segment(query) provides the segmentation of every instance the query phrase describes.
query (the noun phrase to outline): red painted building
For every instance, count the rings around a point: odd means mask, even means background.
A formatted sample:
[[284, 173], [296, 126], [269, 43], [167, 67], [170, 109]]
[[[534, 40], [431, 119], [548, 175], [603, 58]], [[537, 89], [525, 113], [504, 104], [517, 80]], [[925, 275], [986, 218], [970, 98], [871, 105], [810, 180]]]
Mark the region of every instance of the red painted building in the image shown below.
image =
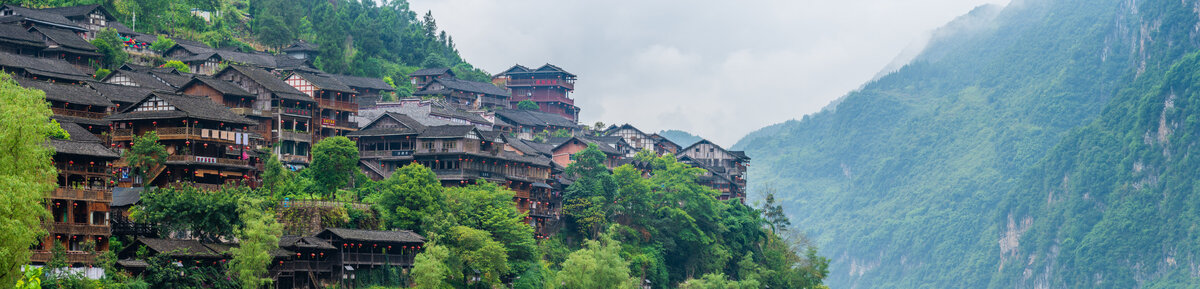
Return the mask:
[[578, 121], [579, 108], [569, 94], [573, 93], [576, 76], [554, 65], [547, 64], [539, 68], [532, 69], [519, 65], [513, 67], [493, 77], [493, 83], [507, 87], [511, 94], [511, 106], [515, 108], [520, 101], [531, 100], [538, 104], [541, 111], [560, 115], [572, 121]]

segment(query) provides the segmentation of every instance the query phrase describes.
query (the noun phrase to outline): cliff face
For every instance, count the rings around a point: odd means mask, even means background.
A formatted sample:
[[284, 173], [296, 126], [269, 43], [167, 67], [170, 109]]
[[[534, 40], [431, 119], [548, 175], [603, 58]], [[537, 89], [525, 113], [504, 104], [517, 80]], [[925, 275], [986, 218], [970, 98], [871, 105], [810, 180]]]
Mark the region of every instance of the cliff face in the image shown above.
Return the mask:
[[823, 254], [834, 259], [829, 285], [840, 288], [1118, 288], [1163, 286], [1200, 276], [1196, 228], [1183, 225], [1200, 214], [1187, 168], [1195, 168], [1191, 155], [1200, 118], [1190, 114], [1196, 74], [1200, 4], [1195, 1], [1031, 0], [1015, 1], [1003, 9], [982, 7], [939, 30], [913, 62], [845, 96], [833, 109], [751, 133], [735, 146], [755, 158], [750, 174], [753, 187], [771, 186], [783, 193], [790, 216], [820, 244]]

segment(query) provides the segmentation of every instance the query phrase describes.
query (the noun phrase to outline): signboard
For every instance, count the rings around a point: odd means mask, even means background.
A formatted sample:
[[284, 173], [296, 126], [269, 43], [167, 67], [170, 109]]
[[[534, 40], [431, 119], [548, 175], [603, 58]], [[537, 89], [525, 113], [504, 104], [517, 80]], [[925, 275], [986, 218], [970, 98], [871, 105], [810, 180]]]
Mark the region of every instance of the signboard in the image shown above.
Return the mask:
[[409, 150], [400, 150], [398, 151], [392, 151], [392, 156], [411, 156], [413, 155], [413, 151]]

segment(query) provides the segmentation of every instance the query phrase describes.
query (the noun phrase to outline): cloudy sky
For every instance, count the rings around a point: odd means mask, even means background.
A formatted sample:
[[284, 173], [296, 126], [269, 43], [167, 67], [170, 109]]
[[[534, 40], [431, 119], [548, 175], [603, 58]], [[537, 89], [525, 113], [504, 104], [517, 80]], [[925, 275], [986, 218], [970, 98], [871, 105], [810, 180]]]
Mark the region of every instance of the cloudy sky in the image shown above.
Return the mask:
[[494, 74], [518, 63], [533, 68], [549, 62], [578, 75], [574, 97], [581, 110], [581, 123], [630, 123], [648, 132], [680, 128], [724, 145], [731, 145], [751, 130], [816, 112], [834, 99], [862, 85], [905, 50], [919, 44], [927, 33], [977, 6], [990, 3], [1003, 4], [1008, 0], [778, 0], [714, 1], [620, 0], [596, 1], [525, 0], [410, 0], [412, 10], [422, 13], [431, 9], [440, 27], [451, 35], [466, 60]]

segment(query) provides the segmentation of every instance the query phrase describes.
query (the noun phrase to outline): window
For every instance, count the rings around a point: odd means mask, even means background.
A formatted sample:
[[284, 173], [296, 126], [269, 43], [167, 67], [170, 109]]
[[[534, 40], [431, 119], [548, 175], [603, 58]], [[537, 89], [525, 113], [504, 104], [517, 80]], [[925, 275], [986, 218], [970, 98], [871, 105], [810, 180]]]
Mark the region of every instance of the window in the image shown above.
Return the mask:
[[422, 148], [429, 150], [432, 150], [434, 146], [434, 144], [432, 141], [422, 142]]
[[456, 146], [457, 142], [455, 141], [443, 141], [443, 146], [441, 146], [445, 149], [454, 149]]

